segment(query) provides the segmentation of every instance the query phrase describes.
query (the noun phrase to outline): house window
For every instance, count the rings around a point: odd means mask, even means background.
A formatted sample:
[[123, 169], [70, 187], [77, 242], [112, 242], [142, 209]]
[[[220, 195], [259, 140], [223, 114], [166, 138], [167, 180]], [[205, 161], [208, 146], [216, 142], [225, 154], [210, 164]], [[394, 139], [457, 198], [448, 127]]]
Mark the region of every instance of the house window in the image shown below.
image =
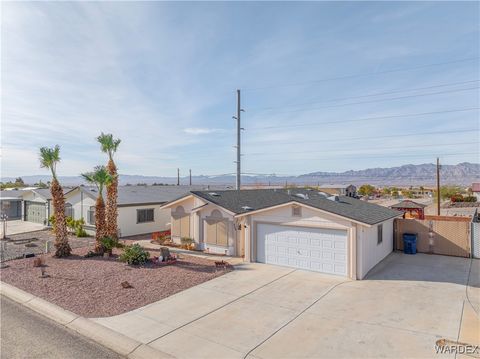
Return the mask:
[[292, 209], [292, 216], [297, 217], [301, 217], [302, 215], [302, 211], [300, 206], [293, 206]]
[[152, 208], [150, 209], [138, 209], [137, 212], [137, 223], [141, 223], [152, 222], [154, 221], [154, 209]]
[[92, 225], [95, 225], [95, 206], [91, 206], [88, 211], [87, 214], [87, 222]]
[[68, 217], [74, 218], [74, 213], [73, 209], [72, 204], [68, 203], [65, 203], [65, 216]]
[[377, 245], [381, 244], [383, 241], [383, 224], [381, 224], [377, 226]]

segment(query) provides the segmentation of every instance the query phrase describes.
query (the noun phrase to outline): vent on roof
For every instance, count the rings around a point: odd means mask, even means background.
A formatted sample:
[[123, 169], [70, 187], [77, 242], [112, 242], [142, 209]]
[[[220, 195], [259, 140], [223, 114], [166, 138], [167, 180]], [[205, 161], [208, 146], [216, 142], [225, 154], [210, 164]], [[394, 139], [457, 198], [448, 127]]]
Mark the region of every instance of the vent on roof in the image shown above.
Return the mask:
[[253, 208], [248, 206], [242, 206], [241, 208], [246, 211], [250, 211], [254, 209]]
[[295, 194], [295, 196], [303, 199], [308, 200], [309, 198], [307, 194], [302, 193], [299, 193]]
[[219, 197], [220, 195], [218, 193], [214, 192], [209, 192], [208, 194], [211, 196]]
[[339, 201], [339, 196], [335, 195], [336, 196], [332, 196], [328, 197], [329, 200], [337, 202]]

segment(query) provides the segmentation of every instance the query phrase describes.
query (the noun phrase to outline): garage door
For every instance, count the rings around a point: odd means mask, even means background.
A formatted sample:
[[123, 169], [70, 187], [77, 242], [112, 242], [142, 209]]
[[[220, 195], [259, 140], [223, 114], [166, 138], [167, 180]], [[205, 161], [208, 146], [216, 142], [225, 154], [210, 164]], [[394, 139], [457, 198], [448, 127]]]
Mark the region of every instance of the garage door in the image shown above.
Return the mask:
[[36, 223], [45, 224], [46, 222], [46, 211], [45, 204], [40, 202], [35, 202], [27, 201], [25, 205], [26, 221], [34, 222]]
[[257, 261], [264, 263], [273, 264], [339, 275], [347, 276], [347, 231], [343, 230], [323, 229], [317, 229], [302, 227], [295, 227], [265, 224], [257, 224]]

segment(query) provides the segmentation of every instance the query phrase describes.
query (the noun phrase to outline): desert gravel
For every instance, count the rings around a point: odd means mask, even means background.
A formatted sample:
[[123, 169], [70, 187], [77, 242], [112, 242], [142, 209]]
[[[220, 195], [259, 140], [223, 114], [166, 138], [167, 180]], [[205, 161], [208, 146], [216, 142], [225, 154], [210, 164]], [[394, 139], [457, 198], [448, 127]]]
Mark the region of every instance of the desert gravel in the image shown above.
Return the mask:
[[[219, 276], [227, 272], [222, 270], [216, 271], [213, 261], [192, 256], [182, 255], [176, 264], [167, 266], [154, 266], [150, 264], [143, 266], [130, 266], [119, 261], [116, 256], [106, 259], [102, 257], [83, 258], [88, 248], [78, 248], [73, 251], [74, 255], [63, 259], [56, 258], [49, 254], [44, 256], [46, 273], [49, 277], [41, 278], [41, 269], [33, 267], [33, 258], [20, 259], [7, 262], [9, 267], [0, 270], [1, 280], [56, 304], [79, 315], [86, 317], [103, 317], [116, 315], [133, 310], [164, 298], [191, 287]], [[125, 280], [134, 287], [125, 289], [121, 284]]]

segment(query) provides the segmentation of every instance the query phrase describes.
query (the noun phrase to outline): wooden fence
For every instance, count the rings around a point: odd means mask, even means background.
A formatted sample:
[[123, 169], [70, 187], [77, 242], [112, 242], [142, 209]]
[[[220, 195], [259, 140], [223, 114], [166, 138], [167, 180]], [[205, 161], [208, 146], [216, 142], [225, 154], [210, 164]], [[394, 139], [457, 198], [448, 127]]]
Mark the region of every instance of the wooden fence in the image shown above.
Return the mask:
[[[470, 246], [471, 242], [471, 219], [463, 217], [454, 217], [442, 218], [442, 216], [428, 216], [428, 219], [423, 220], [411, 219], [396, 219], [394, 227], [395, 248], [398, 250], [403, 250], [403, 233], [417, 233], [417, 251], [423, 253], [429, 253], [462, 257], [470, 257], [471, 250]], [[433, 232], [433, 236], [429, 235]]]

